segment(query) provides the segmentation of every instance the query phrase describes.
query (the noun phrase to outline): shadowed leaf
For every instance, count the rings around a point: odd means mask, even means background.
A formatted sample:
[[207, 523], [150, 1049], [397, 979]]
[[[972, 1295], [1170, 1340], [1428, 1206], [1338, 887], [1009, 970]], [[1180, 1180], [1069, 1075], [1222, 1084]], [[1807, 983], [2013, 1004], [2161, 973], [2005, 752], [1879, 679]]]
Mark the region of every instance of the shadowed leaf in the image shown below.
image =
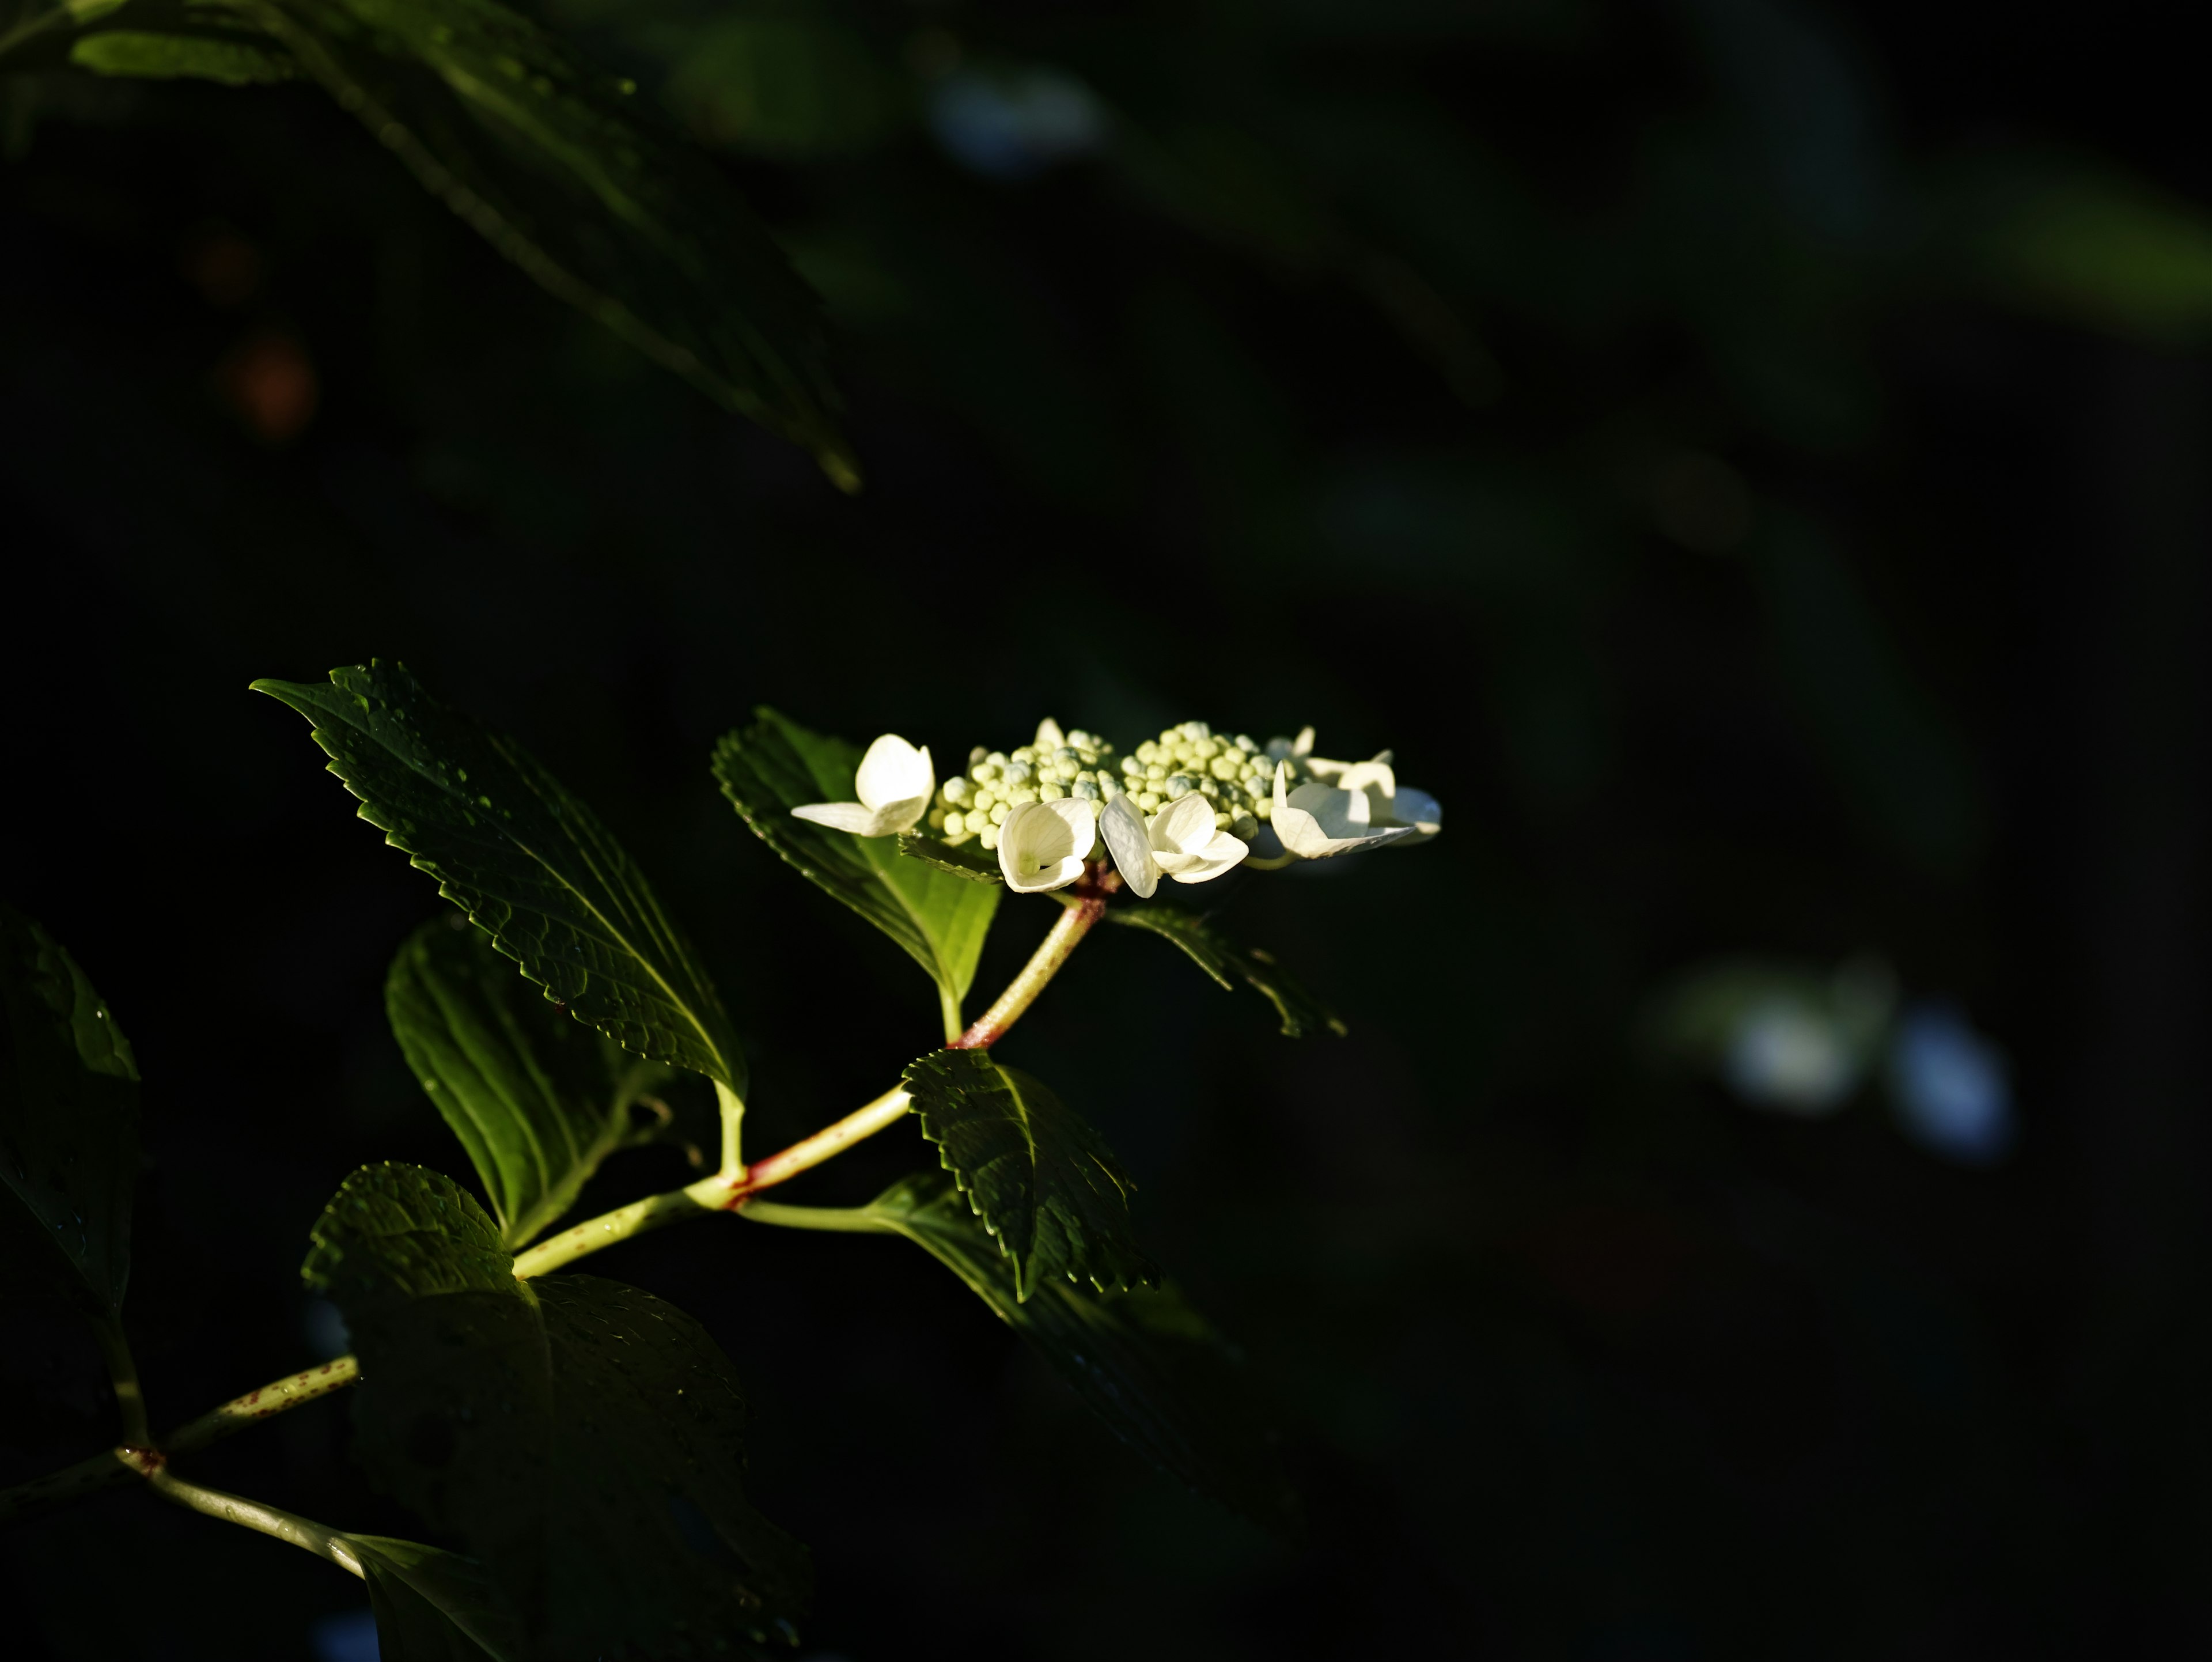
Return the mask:
[[997, 1250], [949, 1176], [933, 1172], [908, 1178], [887, 1190], [861, 1213], [878, 1227], [905, 1235], [939, 1258], [1032, 1345], [1116, 1434], [1177, 1478], [1269, 1528], [1293, 1536], [1298, 1530], [1297, 1501], [1282, 1471], [1266, 1412], [1256, 1398], [1241, 1358], [1171, 1285], [1098, 1294], [1048, 1280], [1024, 1301], [1017, 1292], [1011, 1264]]
[[1150, 932], [1173, 942], [1221, 987], [1233, 990], [1240, 982], [1260, 992], [1276, 1008], [1285, 1036], [1301, 1037], [1326, 1031], [1340, 1037], [1346, 1032], [1345, 1025], [1265, 953], [1237, 947], [1198, 916], [1161, 904], [1109, 907], [1103, 915], [1105, 921]]
[[380, 1662], [474, 1662], [487, 1655], [501, 1662], [519, 1662], [523, 1653], [521, 1629], [514, 1613], [480, 1563], [465, 1556], [416, 1543], [374, 1536], [349, 1535], [343, 1537], [362, 1562], [376, 1623]]
[[802, 1611], [810, 1586], [806, 1552], [753, 1509], [742, 1495], [745, 1404], [733, 1371], [708, 1335], [682, 1312], [641, 1291], [594, 1277], [551, 1276], [519, 1282], [482, 1209], [449, 1179], [415, 1168], [383, 1167], [362, 1196], [349, 1195], [369, 1173], [356, 1174], [325, 1213], [304, 1273], [341, 1306], [363, 1367], [353, 1410], [363, 1460], [375, 1482], [466, 1546], [517, 1613], [529, 1656], [562, 1662], [616, 1655], [650, 1659], [697, 1657], [702, 1635], [737, 1644], [764, 1642]]
[[1010, 1261], [1017, 1297], [1025, 1300], [1048, 1278], [1087, 1282], [1101, 1288], [1157, 1282], [1158, 1269], [1133, 1245], [1126, 1196], [1134, 1188], [1095, 1129], [1034, 1077], [995, 1063], [986, 1050], [947, 1049], [918, 1059], [902, 1075], [925, 1136], [939, 1146], [944, 1164]]
[[0, 901], [0, 1184], [9, 1216], [0, 1227], [0, 1288], [15, 1294], [86, 1295], [111, 1314], [120, 1306], [127, 1283], [131, 1199], [139, 1161], [137, 1075], [130, 1044], [80, 967], [40, 926]]
[[392, 1031], [413, 1071], [470, 1155], [500, 1222], [501, 1241], [511, 1248], [525, 1245], [563, 1214], [607, 1154], [651, 1137], [635, 1129], [631, 1105], [668, 1076], [666, 1069], [624, 1051], [610, 1039], [549, 1004], [482, 933], [453, 915], [424, 926], [400, 949], [386, 977], [386, 1008]]
[[700, 1073], [743, 1095], [744, 1065], [727, 1016], [693, 952], [629, 856], [603, 825], [514, 741], [435, 703], [402, 667], [377, 664], [331, 671], [330, 685], [262, 680], [252, 685], [307, 716], [334, 771], [362, 801], [360, 813], [403, 850], [551, 998], [630, 1051]]

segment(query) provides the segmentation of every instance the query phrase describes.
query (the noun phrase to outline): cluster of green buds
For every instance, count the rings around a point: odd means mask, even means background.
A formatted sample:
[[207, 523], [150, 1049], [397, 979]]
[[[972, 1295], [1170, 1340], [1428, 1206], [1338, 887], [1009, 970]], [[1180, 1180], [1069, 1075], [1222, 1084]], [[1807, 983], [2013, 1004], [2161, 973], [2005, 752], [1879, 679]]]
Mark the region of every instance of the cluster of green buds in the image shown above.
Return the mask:
[[1050, 718], [1041, 722], [1033, 743], [1006, 752], [972, 749], [965, 773], [945, 780], [927, 818], [930, 831], [953, 843], [976, 838], [986, 850], [996, 850], [999, 830], [1017, 806], [1073, 798], [1101, 805], [1123, 788], [1113, 769], [1114, 746], [1103, 739], [1079, 728], [1064, 734]]
[[1141, 744], [1121, 763], [1125, 785], [1138, 807], [1149, 816], [1195, 792], [1206, 797], [1213, 807], [1215, 826], [1248, 841], [1272, 814], [1273, 782], [1278, 758], [1291, 754], [1291, 741], [1278, 739], [1264, 747], [1245, 734], [1217, 738], [1206, 723], [1189, 720], [1162, 731], [1157, 739]]

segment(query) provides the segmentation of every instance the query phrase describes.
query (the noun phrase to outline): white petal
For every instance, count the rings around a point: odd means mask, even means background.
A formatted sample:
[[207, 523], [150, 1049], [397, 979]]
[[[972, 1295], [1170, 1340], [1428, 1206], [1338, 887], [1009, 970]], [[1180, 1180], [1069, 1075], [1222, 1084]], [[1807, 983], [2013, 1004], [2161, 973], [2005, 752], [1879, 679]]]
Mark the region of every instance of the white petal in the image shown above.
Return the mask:
[[1171, 855], [1194, 854], [1210, 841], [1215, 831], [1213, 803], [1201, 793], [1193, 791], [1151, 817], [1146, 823], [1149, 844], [1155, 854]]
[[1310, 725], [1303, 728], [1293, 744], [1292, 755], [1304, 758], [1310, 752], [1315, 739], [1315, 729]]
[[1371, 831], [1368, 821], [1369, 801], [1365, 793], [1353, 794], [1310, 782], [1286, 793], [1287, 764], [1279, 764], [1271, 824], [1288, 850], [1304, 859], [1320, 859], [1381, 845], [1414, 834], [1411, 826]]
[[1041, 892], [1064, 887], [1081, 878], [1091, 848], [1097, 837], [1095, 805], [1083, 799], [1065, 799], [1016, 805], [1000, 829], [999, 852], [1001, 870], [1010, 888], [1018, 892]]
[[1064, 746], [1067, 741], [1054, 718], [1047, 715], [1038, 725], [1033, 743], [1036, 749], [1048, 754]]
[[1161, 870], [1152, 854], [1144, 816], [1126, 794], [1119, 794], [1107, 803], [1099, 816], [1099, 833], [1127, 887], [1140, 898], [1150, 898], [1156, 891]]
[[937, 788], [933, 763], [927, 747], [917, 749], [897, 734], [887, 734], [876, 738], [863, 758], [855, 774], [855, 795], [869, 808], [882, 808], [921, 798], [925, 807]]
[[1164, 857], [1160, 863], [1178, 883], [1193, 884], [1206, 881], [1230, 870], [1244, 859], [1249, 850], [1246, 843], [1225, 831], [1219, 831], [1199, 852], [1175, 856], [1178, 863], [1170, 868]]
[[871, 808], [860, 803], [831, 803], [801, 806], [792, 810], [793, 816], [861, 837], [872, 838], [909, 831], [926, 813], [930, 798], [921, 797]]
[[1350, 764], [1343, 768], [1333, 782], [1340, 788], [1349, 791], [1373, 793], [1378, 791], [1385, 802], [1395, 794], [1396, 788], [1393, 770], [1386, 760], [1379, 758], [1374, 760]]
[[1400, 824], [1413, 826], [1423, 839], [1437, 834], [1441, 827], [1441, 807], [1436, 798], [1426, 793], [1409, 787], [1398, 787], [1393, 801], [1391, 818]]

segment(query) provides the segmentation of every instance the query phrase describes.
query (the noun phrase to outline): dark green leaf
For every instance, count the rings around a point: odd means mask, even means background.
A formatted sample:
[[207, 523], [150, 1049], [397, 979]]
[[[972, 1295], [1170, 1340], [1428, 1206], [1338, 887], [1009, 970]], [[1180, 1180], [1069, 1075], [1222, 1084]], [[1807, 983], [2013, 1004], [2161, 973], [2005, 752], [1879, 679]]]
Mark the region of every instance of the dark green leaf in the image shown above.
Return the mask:
[[349, 1312], [380, 1300], [405, 1300], [473, 1290], [514, 1296], [520, 1285], [513, 1275], [513, 1257], [480, 1205], [451, 1178], [426, 1168], [390, 1162], [361, 1168], [346, 1178], [311, 1233], [311, 1249], [301, 1272], [314, 1289], [331, 1297]]
[[18, 1291], [81, 1286], [100, 1307], [112, 1313], [120, 1306], [128, 1279], [131, 1196], [139, 1162], [137, 1074], [129, 1043], [80, 967], [41, 927], [0, 901], [0, 1185], [11, 1198], [0, 1202], [20, 1214], [0, 1236], [0, 1249], [11, 1256], [6, 1286]]
[[343, 1537], [362, 1562], [375, 1619], [380, 1662], [477, 1662], [487, 1654], [500, 1662], [515, 1662], [523, 1653], [520, 1625], [514, 1613], [480, 1563], [460, 1555], [408, 1541], [349, 1534]]
[[925, 1136], [940, 1146], [942, 1161], [1010, 1261], [1018, 1299], [1027, 1300], [1047, 1280], [1088, 1281], [1099, 1288], [1157, 1282], [1158, 1270], [1133, 1245], [1126, 1196], [1133, 1186], [1096, 1131], [1036, 1078], [994, 1062], [985, 1050], [945, 1050], [921, 1057], [903, 1075]]
[[861, 838], [791, 817], [791, 808], [810, 803], [852, 800], [860, 751], [851, 744], [811, 731], [764, 708], [752, 728], [726, 735], [716, 747], [713, 769], [723, 788], [752, 830], [787, 863], [891, 937], [937, 981], [946, 1011], [947, 1038], [957, 1035], [957, 1008], [968, 991], [1002, 890], [948, 874], [923, 861], [902, 858], [895, 838]]
[[233, 86], [280, 82], [297, 77], [298, 69], [275, 43], [246, 37], [230, 38], [170, 34], [120, 29], [93, 33], [74, 42], [69, 58], [73, 64], [107, 76], [159, 79], [185, 78], [210, 80]]
[[708, 157], [640, 104], [631, 83], [600, 71], [523, 15], [490, 0], [273, 0], [248, 8], [247, 14], [407, 165], [421, 182], [538, 283], [723, 404], [804, 445], [841, 489], [858, 488], [857, 465], [835, 423], [819, 304], [726, 177]]
[[896, 838], [897, 852], [903, 856], [920, 860], [937, 869], [972, 882], [995, 884], [1004, 882], [1004, 873], [996, 861], [975, 843], [956, 844], [915, 835], [901, 835]]
[[801, 1611], [810, 1585], [805, 1552], [753, 1509], [742, 1495], [744, 1403], [732, 1369], [709, 1337], [683, 1312], [629, 1287], [585, 1276], [515, 1281], [487, 1217], [455, 1184], [434, 1174], [388, 1166], [356, 1175], [325, 1213], [306, 1274], [340, 1305], [363, 1366], [354, 1408], [363, 1459], [378, 1484], [468, 1547], [519, 1615], [527, 1653], [555, 1662], [617, 1655], [653, 1659], [702, 1656], [701, 1635], [760, 1641]]
[[450, 915], [418, 929], [395, 957], [385, 989], [391, 1026], [410, 1065], [470, 1155], [500, 1222], [501, 1240], [511, 1248], [525, 1245], [566, 1211], [599, 1163], [617, 1148], [647, 1139], [634, 1129], [632, 1104], [669, 1076], [665, 1068], [625, 1052], [611, 1039], [551, 1007], [482, 933]]
[[1239, 980], [1265, 995], [1276, 1008], [1285, 1036], [1298, 1037], [1325, 1031], [1342, 1037], [1346, 1026], [1263, 951], [1237, 947], [1197, 916], [1158, 904], [1149, 905], [1109, 907], [1103, 916], [1109, 922], [1149, 931], [1172, 941], [1221, 987], [1233, 990]]
[[253, 685], [307, 715], [335, 772], [362, 802], [360, 813], [440, 882], [440, 892], [462, 908], [550, 997], [635, 1054], [703, 1074], [742, 1096], [744, 1078], [741, 1054], [720, 1001], [690, 947], [623, 849], [596, 817], [513, 740], [435, 703], [402, 667], [375, 664], [331, 671], [331, 685], [262, 680]]
[[1172, 1286], [1097, 1294], [1048, 1280], [1024, 1302], [1006, 1260], [994, 1247], [949, 1176], [933, 1172], [908, 1178], [878, 1196], [863, 1215], [915, 1241], [949, 1267], [1004, 1320], [1030, 1342], [1115, 1434], [1179, 1479], [1272, 1529], [1296, 1532], [1297, 1504], [1281, 1470], [1266, 1411], [1256, 1401], [1241, 1359]]

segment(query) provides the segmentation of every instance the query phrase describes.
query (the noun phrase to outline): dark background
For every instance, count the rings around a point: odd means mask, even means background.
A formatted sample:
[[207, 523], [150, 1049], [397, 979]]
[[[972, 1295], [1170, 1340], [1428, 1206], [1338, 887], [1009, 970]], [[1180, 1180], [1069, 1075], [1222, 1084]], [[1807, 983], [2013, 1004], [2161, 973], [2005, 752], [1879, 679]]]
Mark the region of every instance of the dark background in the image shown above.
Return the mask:
[[[753, 1495], [816, 1549], [822, 1590], [805, 1650], [848, 1658], [2177, 1656], [2211, 1644], [2203, 920], [2212, 237], [2199, 71], [2157, 6], [1820, 9], [1766, 0], [1305, 0], [1295, 4], [716, 6], [568, 0], [545, 14], [641, 81], [722, 156], [828, 297], [866, 492], [856, 498], [526, 285], [316, 91], [17, 78], [0, 182], [0, 731], [6, 892], [70, 946], [137, 1046], [151, 1141], [127, 1316], [157, 1422], [173, 1423], [312, 1356], [297, 1265], [320, 1204], [354, 1165], [384, 1157], [465, 1167], [383, 1028], [383, 967], [437, 897], [362, 822], [295, 715], [245, 687], [382, 654], [521, 739], [614, 825], [705, 950], [754, 1062], [753, 1148], [772, 1148], [872, 1095], [936, 1035], [933, 990], [895, 949], [781, 868], [712, 788], [708, 746], [759, 701], [859, 740], [890, 728], [951, 756], [1023, 741], [1042, 713], [1134, 740], [1180, 717], [1396, 758], [1449, 812], [1437, 846], [1217, 885], [1223, 925], [1273, 951], [1349, 1020], [1349, 1039], [1291, 1041], [1153, 940], [1106, 931], [1003, 1048], [1094, 1118], [1139, 1178], [1145, 1239], [1246, 1347], [1280, 1405], [1313, 1538], [1285, 1547], [1149, 1474], [941, 1269], [902, 1244], [700, 1224], [595, 1260], [700, 1316], [753, 1393]], [[1632, 1042], [1654, 989], [1687, 965], [1733, 953], [1886, 957], [1910, 990], [1954, 999], [2011, 1055], [2021, 1130], [2009, 1159], [1970, 1170], [1905, 1141], [1873, 1095], [1812, 1123], [1760, 1114]], [[120, 1493], [0, 1537], [0, 1640], [12, 1656], [292, 1658], [360, 1589], [304, 1554]], [[76, 1459], [114, 1435], [95, 1355], [78, 1330], [24, 1318], [0, 1345], [0, 1482]], [[310, 1406], [198, 1458], [197, 1475], [346, 1527], [419, 1534], [352, 1466], [339, 1404]], [[1046, 64], [1113, 113], [1086, 153], [981, 171], [942, 127], [948, 76]], [[856, 1202], [927, 1154], [897, 1129], [790, 1194]], [[1054, 909], [1010, 902], [978, 985], [980, 1007]], [[683, 1180], [659, 1149], [618, 1158], [587, 1208]]]

